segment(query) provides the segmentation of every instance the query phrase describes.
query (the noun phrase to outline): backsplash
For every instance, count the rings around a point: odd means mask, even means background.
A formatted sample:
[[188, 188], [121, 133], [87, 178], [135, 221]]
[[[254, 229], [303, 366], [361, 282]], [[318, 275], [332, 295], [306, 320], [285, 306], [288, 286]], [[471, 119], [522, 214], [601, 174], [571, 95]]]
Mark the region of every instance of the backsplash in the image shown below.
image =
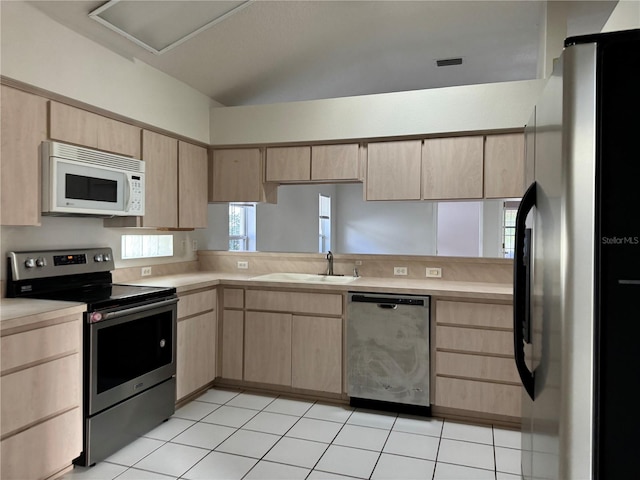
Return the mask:
[[[334, 270], [335, 274], [353, 275], [353, 269], [357, 267], [360, 277], [394, 277], [394, 267], [407, 267], [407, 275], [394, 278], [426, 279], [426, 268], [442, 268], [442, 280], [510, 284], [513, 280], [513, 261], [509, 259], [425, 256], [352, 254], [334, 254]], [[276, 272], [325, 273], [328, 265], [324, 254], [243, 252], [211, 251], [198, 251], [199, 269], [206, 271], [245, 273], [253, 275]], [[247, 269], [238, 269], [237, 262], [247, 262]], [[355, 264], [361, 262], [360, 266]]]

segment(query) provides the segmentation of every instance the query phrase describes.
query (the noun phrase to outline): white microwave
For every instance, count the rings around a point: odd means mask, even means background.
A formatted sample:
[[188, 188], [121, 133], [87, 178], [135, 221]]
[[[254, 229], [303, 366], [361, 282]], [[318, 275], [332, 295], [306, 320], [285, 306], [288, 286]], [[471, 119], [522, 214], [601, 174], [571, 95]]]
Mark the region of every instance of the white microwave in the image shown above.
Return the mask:
[[42, 214], [47, 215], [87, 215], [107, 217], [118, 216], [143, 216], [145, 211], [145, 164], [142, 160], [52, 141], [42, 142]]

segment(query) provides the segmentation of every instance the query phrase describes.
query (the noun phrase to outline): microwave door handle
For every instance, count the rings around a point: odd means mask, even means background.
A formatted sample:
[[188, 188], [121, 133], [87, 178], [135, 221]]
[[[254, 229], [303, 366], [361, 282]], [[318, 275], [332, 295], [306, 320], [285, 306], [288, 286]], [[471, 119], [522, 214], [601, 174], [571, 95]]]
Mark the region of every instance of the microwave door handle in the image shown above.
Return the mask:
[[534, 399], [535, 372], [530, 371], [525, 362], [524, 341], [530, 341], [530, 332], [525, 330], [531, 329], [530, 320], [530, 301], [527, 297], [530, 293], [530, 270], [532, 262], [531, 253], [531, 231], [527, 229], [525, 223], [527, 215], [536, 204], [536, 181], [530, 185], [522, 199], [516, 216], [514, 266], [514, 287], [513, 298], [514, 322], [513, 326], [515, 363], [524, 388], [530, 397]]
[[131, 197], [131, 183], [129, 177], [129, 175], [125, 174], [125, 183], [126, 183], [124, 203], [125, 203], [125, 210], [127, 213], [130, 211]]

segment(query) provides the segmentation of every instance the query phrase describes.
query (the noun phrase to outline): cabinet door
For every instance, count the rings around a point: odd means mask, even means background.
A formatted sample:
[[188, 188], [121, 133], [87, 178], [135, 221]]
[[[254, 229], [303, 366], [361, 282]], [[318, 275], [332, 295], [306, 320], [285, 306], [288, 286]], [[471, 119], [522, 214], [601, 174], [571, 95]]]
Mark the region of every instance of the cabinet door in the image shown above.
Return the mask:
[[519, 198], [524, 194], [525, 184], [524, 133], [509, 134], [487, 135], [485, 145], [485, 198]]
[[140, 158], [141, 154], [141, 128], [105, 117], [99, 117], [98, 126], [98, 143], [97, 148], [127, 156], [136, 158]]
[[178, 188], [179, 196], [178, 207], [179, 211], [178, 215], [179, 227], [184, 228], [207, 228], [207, 194], [208, 186], [207, 175], [208, 161], [206, 148], [180, 141], [178, 145], [179, 156], [178, 161]]
[[262, 156], [260, 148], [248, 148], [244, 149], [230, 149], [214, 150], [212, 155], [209, 186], [209, 202], [256, 202], [261, 201], [262, 169]]
[[311, 180], [359, 180], [359, 148], [358, 144], [347, 144], [345, 145], [321, 145], [312, 147], [311, 156]]
[[366, 186], [366, 200], [419, 200], [421, 196], [421, 140], [407, 141], [372, 143], [368, 144]]
[[292, 339], [292, 387], [327, 392], [342, 393], [342, 319], [338, 318], [312, 317], [306, 316], [293, 316]]
[[190, 394], [215, 379], [215, 347], [216, 343], [215, 326], [215, 312], [211, 311], [197, 316], [178, 321], [177, 336], [177, 348], [176, 395], [178, 400]]
[[2, 85], [0, 92], [1, 147], [0, 152], [0, 225], [40, 225], [41, 200], [40, 173], [40, 143], [47, 138], [47, 101], [43, 98]]
[[483, 195], [483, 153], [484, 137], [479, 136], [459, 137], [426, 139], [423, 144], [422, 159], [422, 199], [481, 199]]
[[246, 312], [245, 323], [244, 380], [256, 382], [290, 386], [291, 382], [291, 332], [292, 315], [280, 313], [252, 312]]
[[244, 313], [240, 310], [224, 310], [222, 324], [222, 370], [221, 374], [223, 378], [241, 380], [243, 379], [243, 350], [244, 322]]
[[75, 144], [90, 148], [94, 148], [140, 159], [141, 151], [141, 128], [61, 103], [50, 101], [50, 139]]
[[178, 227], [178, 184], [177, 180], [178, 168], [178, 153], [177, 140], [167, 136], [144, 130], [143, 135], [143, 159], [145, 163], [145, 214], [143, 220], [143, 227]]
[[311, 178], [311, 149], [307, 146], [299, 147], [271, 147], [266, 149], [266, 182], [282, 182], [309, 181]]
[[99, 117], [93, 113], [53, 101], [50, 101], [50, 126], [49, 133], [51, 139], [74, 144], [91, 148], [98, 148], [98, 131]]

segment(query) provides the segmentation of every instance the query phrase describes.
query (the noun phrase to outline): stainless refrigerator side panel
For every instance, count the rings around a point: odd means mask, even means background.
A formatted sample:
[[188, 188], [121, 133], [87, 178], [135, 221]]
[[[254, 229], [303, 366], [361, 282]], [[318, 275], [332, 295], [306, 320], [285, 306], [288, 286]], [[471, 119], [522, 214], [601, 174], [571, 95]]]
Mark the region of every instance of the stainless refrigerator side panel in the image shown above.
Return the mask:
[[559, 479], [559, 464], [561, 455], [559, 443], [560, 419], [559, 415], [562, 361], [561, 348], [562, 299], [561, 294], [561, 221], [564, 171], [563, 166], [562, 145], [563, 65], [561, 59], [556, 65], [536, 109], [535, 157], [536, 197], [536, 207], [533, 213], [533, 260], [531, 336], [532, 340], [526, 351], [528, 365], [535, 370], [535, 402], [524, 395], [523, 415], [530, 415], [530, 449], [523, 453], [523, 473], [525, 479]]
[[[525, 388], [522, 388], [521, 413], [521, 472], [524, 478], [528, 479], [532, 479], [532, 452], [533, 446], [532, 441], [533, 427], [532, 423], [533, 417], [533, 402], [529, 396]], [[537, 123], [536, 116], [537, 106], [533, 112], [525, 128], [525, 160], [527, 175], [527, 185], [530, 185], [535, 179], [535, 150], [536, 128]], [[530, 344], [525, 344], [525, 363], [530, 370], [534, 369], [531, 361], [531, 353]]]
[[593, 422], [594, 315], [595, 293], [594, 283], [595, 271], [595, 185], [596, 161], [596, 44], [591, 43], [568, 47], [564, 53], [564, 130], [565, 184], [562, 255], [562, 271], [563, 311], [562, 338], [561, 419], [560, 440], [561, 458], [560, 479], [579, 479], [592, 478]]

